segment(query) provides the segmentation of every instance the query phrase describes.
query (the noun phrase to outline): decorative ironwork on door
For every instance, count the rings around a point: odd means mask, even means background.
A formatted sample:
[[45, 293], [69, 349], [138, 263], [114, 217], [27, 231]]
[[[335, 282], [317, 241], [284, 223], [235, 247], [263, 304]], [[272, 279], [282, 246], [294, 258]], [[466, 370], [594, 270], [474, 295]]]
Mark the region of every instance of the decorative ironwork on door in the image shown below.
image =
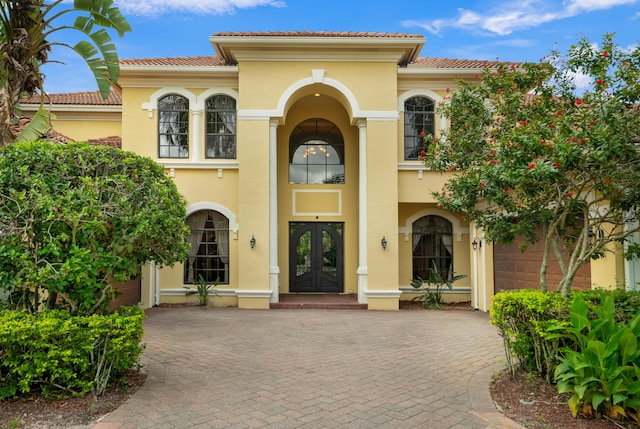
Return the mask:
[[333, 293], [343, 292], [343, 223], [290, 223], [290, 292]]

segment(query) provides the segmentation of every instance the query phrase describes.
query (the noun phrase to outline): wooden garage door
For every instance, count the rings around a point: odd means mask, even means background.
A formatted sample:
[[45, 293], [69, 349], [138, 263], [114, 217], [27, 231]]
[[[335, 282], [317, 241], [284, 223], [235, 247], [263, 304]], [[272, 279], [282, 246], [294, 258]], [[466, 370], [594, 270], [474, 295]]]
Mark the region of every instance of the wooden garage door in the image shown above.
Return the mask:
[[141, 277], [115, 285], [115, 289], [119, 292], [118, 296], [111, 302], [110, 310], [114, 311], [118, 309], [122, 306], [134, 306], [141, 302]]
[[[494, 245], [494, 278], [495, 292], [519, 289], [540, 289], [539, 274], [543, 251], [543, 244], [539, 242], [529, 247], [526, 252], [522, 253], [517, 245], [502, 246]], [[555, 255], [550, 255], [547, 276], [547, 282], [549, 290], [555, 290], [562, 276], [559, 265], [555, 259]], [[591, 288], [590, 268], [589, 264], [584, 264], [578, 271], [573, 283], [573, 290], [586, 290]]]

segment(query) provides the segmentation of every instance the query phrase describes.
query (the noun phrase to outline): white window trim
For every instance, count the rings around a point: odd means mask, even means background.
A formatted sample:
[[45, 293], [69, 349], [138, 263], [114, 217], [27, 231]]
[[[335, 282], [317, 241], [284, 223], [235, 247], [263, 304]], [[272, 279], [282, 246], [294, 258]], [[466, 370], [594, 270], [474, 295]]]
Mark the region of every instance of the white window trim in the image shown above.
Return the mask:
[[419, 211], [410, 216], [406, 219], [405, 226], [398, 229], [399, 234], [405, 233], [405, 241], [408, 241], [410, 234], [412, 234], [413, 223], [424, 216], [433, 215], [439, 216], [449, 221], [452, 225], [452, 233], [457, 236], [457, 241], [460, 242], [463, 234], [469, 234], [469, 227], [461, 227], [459, 219], [449, 212], [438, 208], [428, 208]]

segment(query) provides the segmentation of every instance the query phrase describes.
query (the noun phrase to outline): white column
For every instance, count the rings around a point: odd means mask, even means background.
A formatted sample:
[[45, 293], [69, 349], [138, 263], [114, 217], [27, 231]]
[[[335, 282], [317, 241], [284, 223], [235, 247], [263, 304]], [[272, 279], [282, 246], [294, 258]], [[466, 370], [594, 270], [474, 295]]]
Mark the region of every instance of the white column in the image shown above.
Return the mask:
[[[473, 270], [474, 274], [473, 279], [473, 291], [472, 289], [473, 297], [473, 306], [475, 309], [479, 309], [479, 255], [480, 249], [476, 248], [472, 248], [473, 258]], [[472, 234], [469, 239], [472, 241], [477, 239], [478, 231], [477, 227], [475, 224], [472, 229]]]
[[269, 245], [270, 287], [271, 294], [270, 303], [279, 303], [279, 277], [278, 254], [278, 201], [277, 192], [278, 188], [277, 177], [277, 134], [278, 120], [270, 120], [269, 153], [269, 228], [270, 232]]
[[202, 162], [201, 151], [201, 145], [200, 141], [201, 131], [201, 110], [192, 110], [193, 122], [193, 129], [191, 141], [192, 147], [191, 146], [192, 154], [191, 158], [192, 162]]
[[357, 124], [359, 131], [359, 211], [358, 221], [359, 223], [358, 232], [359, 239], [358, 246], [358, 266], [357, 270], [358, 284], [358, 302], [363, 304], [367, 302], [366, 294], [368, 269], [367, 264], [367, 164], [366, 159], [367, 155], [366, 138], [367, 129], [365, 120], [360, 120]]

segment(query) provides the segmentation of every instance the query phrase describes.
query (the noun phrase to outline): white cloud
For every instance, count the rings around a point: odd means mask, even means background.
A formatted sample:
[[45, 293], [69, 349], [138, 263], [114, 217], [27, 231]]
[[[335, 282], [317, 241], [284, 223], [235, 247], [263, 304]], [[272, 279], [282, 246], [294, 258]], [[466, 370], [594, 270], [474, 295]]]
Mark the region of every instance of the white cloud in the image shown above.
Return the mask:
[[590, 11], [608, 9], [612, 7], [636, 3], [636, 0], [566, 0], [562, 3], [566, 8], [567, 12], [573, 15], [586, 11]]
[[560, 7], [554, 2], [547, 0], [524, 0], [520, 2], [514, 2], [507, 0], [502, 0], [501, 4], [496, 5], [492, 10], [485, 12], [477, 12], [466, 9], [458, 9], [458, 16], [453, 18], [430, 21], [406, 21], [402, 24], [408, 27], [415, 26], [420, 27], [436, 35], [446, 28], [455, 28], [478, 32], [484, 32], [504, 36], [523, 29], [534, 28], [546, 23], [575, 16], [581, 13], [612, 8], [616, 6], [635, 4], [639, 0], [565, 0]]
[[592, 77], [586, 74], [581, 71], [575, 72], [567, 72], [567, 76], [572, 80], [576, 87], [577, 91], [582, 91], [591, 85], [592, 81]]
[[175, 12], [182, 12], [204, 14], [231, 14], [240, 9], [246, 9], [261, 6], [284, 7], [286, 3], [282, 0], [134, 0], [116, 0], [115, 4], [125, 14], [152, 16]]

